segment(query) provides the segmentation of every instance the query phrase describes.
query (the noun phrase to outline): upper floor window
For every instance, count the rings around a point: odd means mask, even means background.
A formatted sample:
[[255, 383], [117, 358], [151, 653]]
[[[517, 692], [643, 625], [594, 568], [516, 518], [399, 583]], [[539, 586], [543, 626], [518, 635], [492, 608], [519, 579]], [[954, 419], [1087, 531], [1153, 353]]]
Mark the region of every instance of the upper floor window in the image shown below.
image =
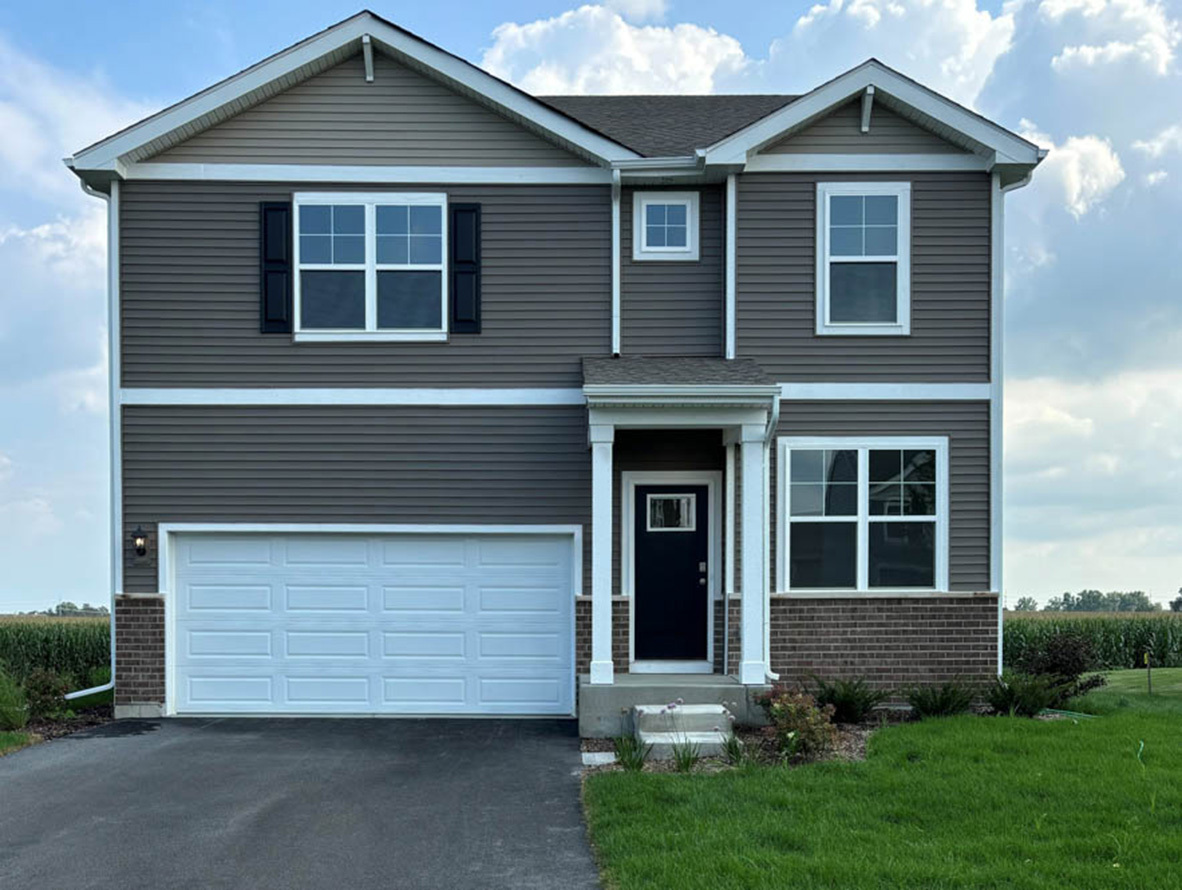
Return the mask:
[[828, 590], [873, 591], [948, 590], [948, 449], [946, 438], [840, 439], [780, 439], [779, 459], [782, 470], [779, 560], [784, 569], [783, 586], [789, 591]]
[[446, 195], [411, 193], [300, 193], [295, 195], [295, 337], [299, 340], [374, 339], [403, 340], [443, 340], [447, 338], [446, 250]]
[[635, 192], [633, 200], [633, 261], [696, 261], [699, 257], [698, 232], [699, 196], [697, 192]]
[[817, 184], [817, 334], [902, 335], [910, 333], [910, 183], [843, 182]]

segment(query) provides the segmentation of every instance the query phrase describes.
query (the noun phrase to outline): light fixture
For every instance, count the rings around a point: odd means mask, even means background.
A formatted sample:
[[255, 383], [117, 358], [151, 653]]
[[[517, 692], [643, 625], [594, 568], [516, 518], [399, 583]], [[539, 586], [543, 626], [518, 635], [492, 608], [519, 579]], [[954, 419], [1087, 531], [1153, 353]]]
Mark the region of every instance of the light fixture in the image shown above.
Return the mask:
[[141, 526], [137, 525], [133, 533], [133, 545], [137, 556], [142, 557], [146, 555], [147, 549], [147, 538], [146, 534]]

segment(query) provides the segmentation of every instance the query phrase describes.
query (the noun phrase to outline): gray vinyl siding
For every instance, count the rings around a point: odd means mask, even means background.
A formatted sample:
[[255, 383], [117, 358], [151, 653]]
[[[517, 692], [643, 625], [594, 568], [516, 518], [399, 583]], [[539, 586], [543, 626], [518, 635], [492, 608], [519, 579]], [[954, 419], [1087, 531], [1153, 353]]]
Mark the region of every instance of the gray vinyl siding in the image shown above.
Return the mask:
[[[700, 471], [708, 470], [725, 472], [725, 454], [721, 429], [684, 429], [675, 431], [655, 429], [634, 430], [621, 429], [616, 431], [613, 449], [613, 545], [612, 552], [613, 594], [620, 595], [622, 578], [621, 559], [622, 521], [632, 521], [622, 517], [623, 492], [621, 482], [621, 474], [626, 471], [657, 472]], [[721, 486], [716, 495], [723, 499], [724, 492]]]
[[[854, 174], [742, 174], [738, 179], [737, 294], [737, 355], [759, 361], [770, 375], [779, 381], [987, 382], [990, 374], [990, 177], [983, 173]], [[815, 334], [816, 182], [851, 180], [910, 181], [912, 186], [911, 332], [909, 336], [819, 336]]]
[[378, 52], [375, 56], [375, 81], [365, 83], [363, 58], [359, 54], [149, 159], [154, 162], [289, 164], [524, 166], [583, 166], [586, 162], [488, 109]]
[[878, 102], [873, 105], [870, 132], [861, 133], [861, 100], [857, 99], [844, 105], [795, 134], [789, 136], [763, 149], [764, 154], [795, 153], [827, 153], [850, 154], [884, 153], [903, 154], [947, 153], [961, 153], [962, 149], [909, 121]]
[[[777, 436], [948, 436], [950, 440], [949, 468], [950, 482], [950, 543], [949, 582], [952, 591], [989, 591], [990, 543], [990, 453], [989, 406], [988, 402], [875, 402], [871, 401], [799, 402], [783, 401]], [[771, 474], [772, 540], [776, 540], [776, 501], [778, 494], [777, 449], [773, 449]], [[773, 543], [771, 579], [775, 579], [775, 552]]]
[[131, 530], [141, 524], [152, 536], [148, 555], [140, 560], [126, 549], [125, 590], [150, 593], [157, 589], [156, 524], [160, 522], [416, 523], [453, 524], [584, 524], [586, 591], [589, 587], [590, 466], [584, 409], [573, 407], [456, 408], [360, 407], [185, 407], [129, 406], [123, 409], [123, 478], [124, 540], [129, 546]]
[[621, 283], [622, 305], [621, 323], [622, 349], [625, 354], [720, 356], [722, 352], [723, 294], [723, 233], [722, 194], [720, 188], [699, 188], [699, 260], [695, 262], [669, 261], [633, 261], [633, 189], [624, 189], [621, 202]]
[[447, 191], [450, 201], [482, 203], [482, 334], [453, 334], [448, 343], [293, 343], [291, 335], [259, 334], [259, 201], [289, 200], [293, 191], [348, 190], [340, 185], [130, 181], [121, 188], [122, 385], [146, 387], [401, 387], [581, 387], [581, 356], [608, 354], [611, 334], [610, 265], [611, 195], [607, 186], [413, 186], [414, 191]]

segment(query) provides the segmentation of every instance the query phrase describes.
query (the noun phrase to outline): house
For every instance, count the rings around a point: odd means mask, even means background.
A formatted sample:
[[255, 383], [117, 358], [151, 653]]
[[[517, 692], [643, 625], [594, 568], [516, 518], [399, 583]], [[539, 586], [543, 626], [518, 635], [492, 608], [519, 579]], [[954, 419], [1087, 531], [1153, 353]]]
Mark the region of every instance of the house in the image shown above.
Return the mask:
[[866, 677], [879, 686], [993, 675], [1000, 667], [1003, 200], [1042, 160], [1038, 147], [872, 59], [801, 96], [531, 96], [369, 12], [362, 12], [75, 154], [66, 164], [109, 206], [113, 574], [118, 715], [222, 714], [580, 715], [585, 733], [611, 733], [622, 704], [667, 699], [730, 701], [773, 680], [803, 681], [811, 672]]

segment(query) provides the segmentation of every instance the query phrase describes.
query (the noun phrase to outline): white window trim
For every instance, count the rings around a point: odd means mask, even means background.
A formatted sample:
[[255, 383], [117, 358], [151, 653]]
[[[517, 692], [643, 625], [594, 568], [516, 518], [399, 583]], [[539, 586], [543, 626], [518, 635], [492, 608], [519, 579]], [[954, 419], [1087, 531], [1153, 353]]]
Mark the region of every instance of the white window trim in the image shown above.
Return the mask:
[[[911, 269], [911, 182], [818, 182], [817, 186], [816, 211], [816, 335], [894, 336], [909, 335], [911, 324], [910, 299]], [[898, 231], [897, 254], [892, 260], [897, 263], [896, 322], [892, 324], [874, 323], [834, 323], [829, 321], [829, 275], [831, 260], [850, 262], [884, 261], [883, 257], [831, 257], [829, 251], [829, 209], [831, 197], [842, 195], [889, 195], [898, 197]]]
[[[646, 496], [645, 512], [646, 520], [646, 531], [654, 533], [679, 532], [696, 532], [696, 493], [684, 492], [686, 493], [651, 493]], [[686, 498], [689, 502], [689, 509], [688, 513], [689, 525], [672, 527], [653, 527], [652, 522], [652, 500], [657, 499], [667, 499], [669, 498]]]
[[[294, 279], [293, 284], [294, 310], [293, 339], [298, 342], [382, 341], [441, 342], [448, 340], [448, 255], [449, 251], [448, 206], [446, 193], [374, 192], [298, 192], [293, 195], [292, 239]], [[365, 212], [365, 264], [300, 264], [300, 209], [302, 205], [362, 204]], [[401, 204], [441, 207], [441, 262], [437, 264], [378, 264], [376, 257], [376, 205]], [[301, 271], [315, 270], [363, 271], [365, 275], [366, 330], [301, 329]], [[386, 270], [440, 271], [441, 327], [437, 329], [377, 329], [377, 272]]]
[[[834, 596], [869, 597], [896, 594], [914, 594], [945, 595], [949, 587], [949, 443], [948, 437], [780, 437], [777, 441], [777, 490], [776, 591], [797, 596]], [[791, 524], [789, 513], [789, 489], [788, 454], [795, 449], [858, 450], [859, 477], [857, 527], [857, 587], [849, 589], [794, 589], [789, 586], [788, 557], [790, 548]], [[931, 588], [870, 588], [868, 582], [869, 507], [868, 500], [868, 451], [878, 449], [934, 450], [936, 454], [936, 508], [935, 585]], [[906, 521], [912, 517], [883, 517], [874, 521]], [[815, 519], [801, 517], [801, 522]]]
[[[664, 191], [634, 191], [633, 196], [632, 228], [633, 232], [633, 261], [699, 261], [699, 193], [695, 191], [682, 192]], [[687, 209], [687, 243], [685, 247], [649, 247], [646, 242], [645, 210], [648, 204], [684, 204]]]

